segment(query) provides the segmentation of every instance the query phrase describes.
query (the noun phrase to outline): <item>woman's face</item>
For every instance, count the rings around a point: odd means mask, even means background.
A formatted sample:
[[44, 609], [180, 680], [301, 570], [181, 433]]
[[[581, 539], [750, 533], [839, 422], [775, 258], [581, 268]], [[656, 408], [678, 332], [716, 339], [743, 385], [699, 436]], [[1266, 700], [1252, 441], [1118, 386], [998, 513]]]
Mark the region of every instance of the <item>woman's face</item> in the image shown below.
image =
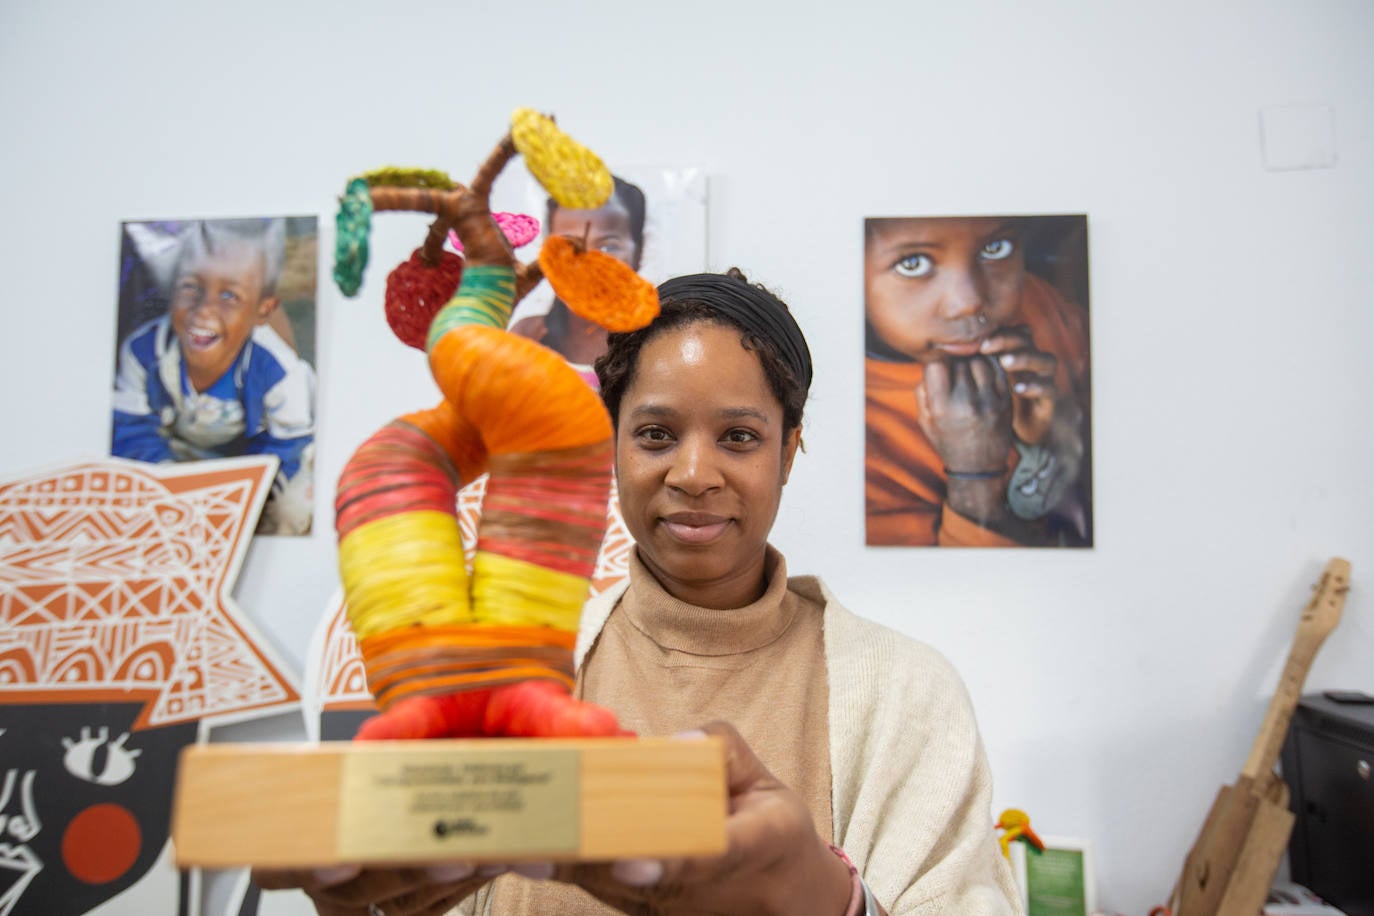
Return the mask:
[[741, 331], [732, 327], [700, 323], [663, 332], [644, 345], [620, 405], [616, 436], [616, 474], [622, 513], [644, 563], [674, 597], [707, 608], [738, 608], [755, 601], [764, 591], [764, 563], [767, 540], [799, 441], [800, 429], [783, 434], [783, 407], [772, 393], [758, 358], [740, 344]]

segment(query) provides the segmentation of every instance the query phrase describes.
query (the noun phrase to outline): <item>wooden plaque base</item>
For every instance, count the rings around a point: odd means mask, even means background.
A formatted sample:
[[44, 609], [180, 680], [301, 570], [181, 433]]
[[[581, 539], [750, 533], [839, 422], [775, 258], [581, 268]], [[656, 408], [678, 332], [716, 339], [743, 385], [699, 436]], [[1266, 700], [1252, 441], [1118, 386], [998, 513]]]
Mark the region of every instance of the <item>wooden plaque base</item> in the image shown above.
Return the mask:
[[368, 864], [453, 862], [594, 861], [619, 858], [715, 855], [725, 851], [726, 784], [723, 748], [718, 739], [687, 741], [655, 738], [540, 740], [494, 739], [303, 744], [226, 744], [194, 746], [183, 751], [178, 772], [171, 833], [180, 867], [304, 867], [346, 863]]

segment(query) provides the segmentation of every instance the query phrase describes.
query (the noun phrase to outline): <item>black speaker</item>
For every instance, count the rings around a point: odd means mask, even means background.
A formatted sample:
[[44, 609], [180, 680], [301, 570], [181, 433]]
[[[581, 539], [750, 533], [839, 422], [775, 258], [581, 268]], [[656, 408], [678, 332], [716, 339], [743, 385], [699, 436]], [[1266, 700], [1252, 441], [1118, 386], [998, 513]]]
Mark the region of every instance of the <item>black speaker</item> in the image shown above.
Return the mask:
[[1281, 755], [1281, 771], [1290, 791], [1290, 806], [1296, 818], [1288, 849], [1291, 878], [1351, 916], [1374, 916], [1374, 771], [1374, 697], [1333, 691], [1302, 697], [1292, 720]]

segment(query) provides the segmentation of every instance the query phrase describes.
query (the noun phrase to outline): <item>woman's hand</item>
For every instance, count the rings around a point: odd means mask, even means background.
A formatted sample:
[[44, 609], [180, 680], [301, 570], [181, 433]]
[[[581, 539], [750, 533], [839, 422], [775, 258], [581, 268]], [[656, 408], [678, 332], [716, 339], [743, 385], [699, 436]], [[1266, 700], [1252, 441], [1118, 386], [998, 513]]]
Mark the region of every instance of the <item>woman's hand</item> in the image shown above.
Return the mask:
[[[265, 890], [300, 889], [310, 898], [320, 916], [442, 916], [500, 873], [508, 870], [506, 866], [491, 866], [478, 869], [465, 863], [424, 868], [360, 869], [354, 865], [312, 870], [253, 870], [254, 883]], [[553, 873], [552, 865], [520, 866], [519, 872], [535, 878], [549, 878]]]
[[607, 903], [627, 913], [694, 913], [809, 914], [841, 916], [846, 912], [853, 885], [848, 869], [817, 833], [803, 799], [768, 772], [736, 730], [725, 722], [706, 725], [705, 732], [725, 739], [729, 809], [726, 825], [728, 849], [721, 857], [667, 861], [645, 860], [625, 861], [607, 865], [581, 865], [559, 868], [558, 879], [578, 884]]

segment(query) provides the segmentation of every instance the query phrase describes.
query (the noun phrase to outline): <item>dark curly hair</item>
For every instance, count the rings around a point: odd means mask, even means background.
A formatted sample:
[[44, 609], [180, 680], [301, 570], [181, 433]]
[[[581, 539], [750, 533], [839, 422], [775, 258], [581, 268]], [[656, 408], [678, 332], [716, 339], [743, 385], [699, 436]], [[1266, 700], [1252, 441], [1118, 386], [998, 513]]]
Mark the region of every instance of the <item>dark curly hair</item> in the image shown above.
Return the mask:
[[[646, 327], [630, 332], [608, 334], [608, 350], [595, 361], [594, 368], [600, 384], [601, 396], [614, 424], [618, 427], [620, 402], [634, 377], [640, 352], [648, 342], [666, 331], [698, 324], [710, 324], [735, 328], [741, 332], [740, 343], [746, 350], [757, 354], [771, 390], [783, 408], [783, 433], [788, 433], [801, 425], [808, 391], [780, 352], [779, 346], [769, 338], [749, 331], [710, 302], [697, 298], [670, 299], [661, 299], [659, 315]], [[732, 268], [723, 275], [747, 285], [748, 280], [740, 270]], [[783, 311], [788, 311], [786, 304], [760, 284], [753, 284], [754, 288], [767, 293]]]

